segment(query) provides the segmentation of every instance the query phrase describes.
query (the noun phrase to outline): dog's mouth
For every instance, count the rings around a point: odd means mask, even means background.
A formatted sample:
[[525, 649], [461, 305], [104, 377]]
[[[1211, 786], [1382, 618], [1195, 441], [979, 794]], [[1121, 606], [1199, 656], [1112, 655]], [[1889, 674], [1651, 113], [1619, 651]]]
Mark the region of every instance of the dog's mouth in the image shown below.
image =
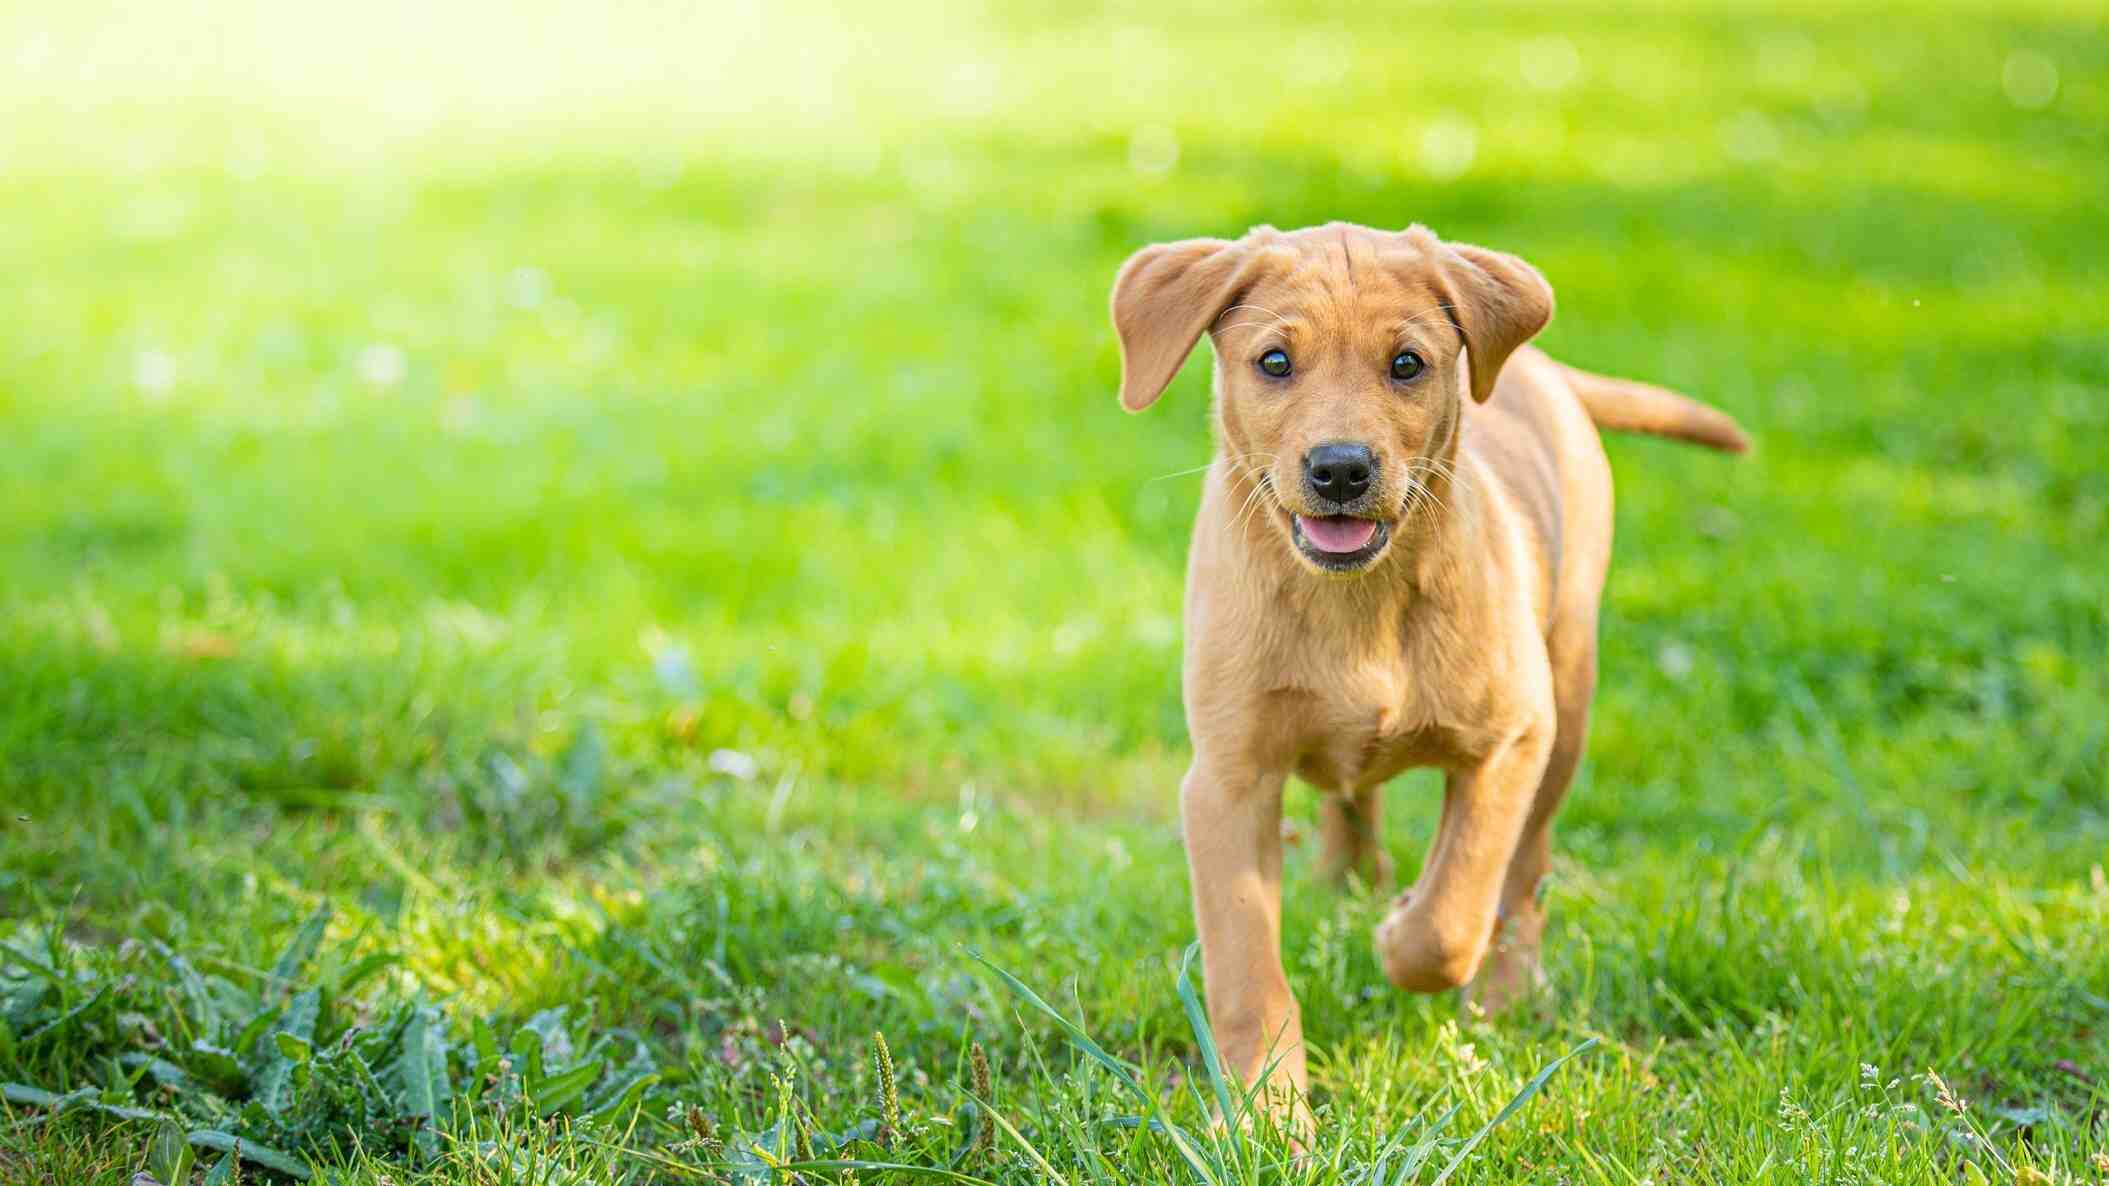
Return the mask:
[[1291, 513], [1292, 536], [1299, 551], [1319, 567], [1334, 572], [1354, 572], [1367, 567], [1384, 549], [1388, 542], [1391, 530], [1389, 524], [1378, 520], [1349, 515], [1311, 516]]

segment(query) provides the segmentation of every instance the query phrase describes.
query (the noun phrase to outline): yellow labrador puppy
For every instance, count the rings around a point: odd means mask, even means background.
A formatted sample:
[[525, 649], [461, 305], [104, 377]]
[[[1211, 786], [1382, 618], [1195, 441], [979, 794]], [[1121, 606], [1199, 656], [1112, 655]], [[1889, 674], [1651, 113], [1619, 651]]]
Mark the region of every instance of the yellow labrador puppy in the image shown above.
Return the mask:
[[1280, 958], [1281, 792], [1290, 772], [1325, 791], [1322, 834], [1329, 868], [1381, 881], [1390, 865], [1377, 840], [1380, 785], [1409, 767], [1436, 766], [1448, 776], [1440, 824], [1419, 880], [1376, 930], [1376, 951], [1391, 982], [1414, 992], [1465, 987], [1492, 1009], [1535, 984], [1551, 820], [1581, 757], [1596, 674], [1598, 604], [1611, 549], [1613, 485], [1597, 428], [1650, 432], [1740, 453], [1748, 441], [1728, 416], [1666, 390], [1577, 371], [1524, 344], [1550, 320], [1554, 294], [1536, 269], [1515, 256], [1441, 240], [1421, 226], [1394, 233], [1338, 223], [1287, 233], [1261, 226], [1239, 240], [1198, 239], [1145, 247], [1120, 269], [1110, 304], [1123, 355], [1121, 402], [1132, 412], [1154, 403], [1205, 331], [1212, 336], [1217, 444], [1191, 546], [1186, 600], [1185, 707], [1195, 754], [1181, 789], [1181, 810], [1212, 1023], [1226, 1062], [1252, 1084], [1265, 1074], [1272, 1107], [1294, 1109], [1308, 1084], [1299, 1016]]

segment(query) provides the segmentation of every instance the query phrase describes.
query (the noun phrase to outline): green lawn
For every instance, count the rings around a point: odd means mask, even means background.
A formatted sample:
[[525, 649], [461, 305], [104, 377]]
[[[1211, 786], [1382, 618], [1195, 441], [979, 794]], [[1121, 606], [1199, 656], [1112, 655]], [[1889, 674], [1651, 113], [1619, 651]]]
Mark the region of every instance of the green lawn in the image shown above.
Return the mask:
[[[1451, 1183], [1933, 1183], [2109, 1180], [2109, 13], [2093, 3], [1411, 7], [1341, 19], [1331, 7], [930, 5], [861, 24], [795, 7], [415, 10], [326, 17], [241, 1], [181, 10], [0, 8], [0, 369], [0, 1082], [0, 1182], [128, 1184], [162, 1130], [219, 1129], [355, 1184], [772, 1180], [753, 1148], [916, 1165], [858, 1181], [930, 1180], [928, 1166], [1001, 1182], [1431, 1181], [1541, 1067], [1595, 1039], [1459, 1162]], [[1369, 951], [1384, 895], [1322, 886], [1311, 841], [1291, 848], [1285, 948], [1304, 1010], [1322, 1133], [1306, 1159], [1208, 1127], [1211, 1086], [1176, 983], [1192, 928], [1173, 808], [1186, 747], [1177, 691], [1183, 554], [1208, 445], [1205, 349], [1155, 411], [1123, 416], [1104, 295], [1119, 261], [1150, 240], [1338, 219], [1435, 230], [1526, 255], [1560, 293], [1544, 345], [1569, 362], [1673, 385], [1733, 411], [1760, 441], [1741, 462], [1655, 441], [1613, 440], [1620, 504], [1593, 745], [1562, 822], [1544, 1005], [1497, 1019], [1388, 989]], [[970, 952], [1022, 980], [1125, 1060], [1195, 1154], [1135, 1120], [1152, 1111]], [[1433, 783], [1395, 786], [1386, 840], [1409, 873], [1433, 829]], [[888, 1126], [872, 1033], [889, 1043], [900, 1114]], [[1315, 797], [1294, 791], [1291, 841], [1313, 831]], [[993, 1097], [969, 1103], [978, 1043]]]

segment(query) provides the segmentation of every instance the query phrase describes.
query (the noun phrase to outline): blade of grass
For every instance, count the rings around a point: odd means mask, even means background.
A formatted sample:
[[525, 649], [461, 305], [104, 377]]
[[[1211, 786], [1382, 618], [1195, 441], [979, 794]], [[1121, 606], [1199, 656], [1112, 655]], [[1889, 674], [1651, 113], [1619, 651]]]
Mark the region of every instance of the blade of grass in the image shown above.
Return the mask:
[[315, 956], [332, 915], [332, 908], [325, 902], [309, 915], [272, 967], [268, 984], [273, 990], [288, 989], [296, 982], [302, 970]]
[[[777, 1171], [795, 1172], [802, 1170], [843, 1169], [906, 1174], [977, 1186], [997, 1186], [988, 1180], [940, 1167], [855, 1159], [826, 1159], [807, 1161], [772, 1161], [770, 1168]], [[606, 1150], [650, 1164], [662, 1170], [685, 1176], [718, 1180], [727, 1172], [740, 1167], [725, 1162], [689, 1163], [680, 1161], [656, 1150], [635, 1148], [589, 1138], [579, 1138], [579, 1144]], [[1067, 1186], [1066, 1180], [1049, 1167], [1045, 1170], [1057, 1181]]]
[[304, 1181], [311, 1177], [311, 1170], [307, 1165], [282, 1152], [219, 1130], [202, 1129], [189, 1132], [187, 1139], [190, 1144], [199, 1148], [229, 1154]]
[[1201, 947], [1197, 941], [1188, 947], [1183, 957], [1177, 981], [1177, 989], [1201, 1054], [1224, 1123], [1229, 1132], [1229, 1142], [1234, 1159], [1241, 1168], [1244, 1161], [1243, 1141], [1239, 1129], [1239, 1110], [1233, 1107], [1232, 1094], [1222, 1068], [1218, 1048], [1204, 1007], [1192, 982], [1190, 969]]
[[1489, 1133], [1528, 1103], [1560, 1068], [1574, 1058], [1594, 1048], [1599, 1042], [1593, 1035], [1541, 1069], [1500, 1111], [1465, 1142], [1434, 1180], [1431, 1186], [1442, 1186], [1462, 1164], [1465, 1159]]
[[1039, 1151], [1005, 1118], [992, 1106], [976, 1097], [975, 1101], [990, 1119], [1009, 1135], [1050, 1180], [1063, 1186], [1068, 1186], [1067, 1179], [1049, 1163]]
[[1079, 1049], [1113, 1073], [1118, 1081], [1142, 1103], [1152, 1118], [1162, 1122], [1162, 1130], [1187, 1163], [1203, 1181], [1213, 1186], [1219, 1186], [1219, 1179], [1196, 1149], [1192, 1140], [1176, 1125], [1163, 1119], [1161, 1102], [1138, 1081], [1125, 1063], [1110, 1054], [1078, 1026], [1054, 1008], [1023, 982], [970, 949], [966, 949], [969, 956], [991, 970], [1009, 987], [1056, 1023]]
[[1404, 1184], [1412, 1181], [1438, 1148], [1438, 1142], [1441, 1134], [1449, 1125], [1461, 1108], [1462, 1100], [1453, 1100], [1435, 1121], [1428, 1125], [1418, 1141], [1407, 1152], [1406, 1158], [1393, 1182]]

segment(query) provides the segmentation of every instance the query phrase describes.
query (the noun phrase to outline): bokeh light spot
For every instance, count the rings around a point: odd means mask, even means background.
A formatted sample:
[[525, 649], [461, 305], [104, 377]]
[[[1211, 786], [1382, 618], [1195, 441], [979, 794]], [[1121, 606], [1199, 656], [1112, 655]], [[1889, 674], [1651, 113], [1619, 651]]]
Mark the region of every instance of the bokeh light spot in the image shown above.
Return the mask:
[[1582, 64], [1580, 54], [1568, 37], [1556, 34], [1528, 39], [1520, 45], [1519, 62], [1521, 74], [1526, 83], [1539, 90], [1554, 92], [1568, 88], [1580, 75]]
[[1177, 164], [1181, 148], [1175, 133], [1168, 127], [1152, 124], [1136, 128], [1130, 135], [1128, 156], [1130, 167], [1139, 173], [1151, 176], [1161, 176], [1169, 173]]
[[2023, 49], [2011, 52], [2006, 58], [2002, 73], [2002, 85], [2008, 99], [2015, 107], [2025, 110], [2039, 110], [2049, 106], [2056, 96], [2060, 85], [2060, 74], [2055, 64], [2048, 56], [2035, 51]]
[[1440, 117], [1425, 128], [1420, 138], [1420, 163], [1424, 171], [1438, 180], [1449, 180], [1463, 175], [1471, 166], [1476, 156], [1478, 141], [1477, 129], [1463, 117], [1452, 114]]

